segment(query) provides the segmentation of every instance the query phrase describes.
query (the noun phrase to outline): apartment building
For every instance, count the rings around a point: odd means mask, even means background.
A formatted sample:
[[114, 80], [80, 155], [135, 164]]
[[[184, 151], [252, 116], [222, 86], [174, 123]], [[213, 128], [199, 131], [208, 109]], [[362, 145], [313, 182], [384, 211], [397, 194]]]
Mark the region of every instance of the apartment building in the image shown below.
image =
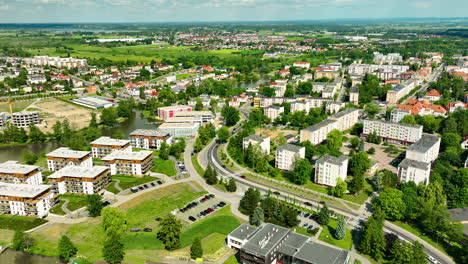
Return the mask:
[[175, 112], [173, 116], [173, 117], [186, 118], [199, 118], [201, 119], [203, 123], [213, 123], [215, 120], [215, 118], [212, 112], [210, 111], [181, 111], [179, 112]]
[[50, 185], [35, 185], [23, 184], [3, 183], [0, 183], [0, 214], [7, 214], [43, 218], [47, 216], [51, 207], [54, 203], [54, 196]]
[[8, 161], [0, 164], [0, 182], [19, 184], [23, 184], [38, 185], [42, 183], [42, 174], [40, 170], [39, 171], [39, 166], [26, 165], [20, 164], [16, 161]]
[[256, 134], [243, 138], [243, 148], [244, 150], [248, 148], [249, 145], [258, 145], [262, 151], [266, 153], [266, 154], [270, 154], [270, 139], [269, 137], [265, 137], [258, 135], [254, 135]]
[[331, 101], [326, 103], [326, 109], [325, 109], [327, 113], [334, 114], [338, 112], [339, 112], [340, 109], [344, 108], [346, 104], [343, 102], [339, 102]]
[[362, 76], [368, 73], [375, 75], [383, 80], [394, 79], [396, 78], [402, 73], [409, 70], [409, 66], [405, 65], [386, 65], [364, 64], [352, 64], [347, 68], [349, 75], [358, 75]]
[[315, 164], [315, 176], [314, 181], [315, 183], [332, 187], [336, 186], [338, 177], [344, 181], [346, 180], [349, 157], [345, 156], [337, 157], [332, 156], [326, 153], [325, 155], [318, 159]]
[[333, 115], [328, 118], [330, 120], [335, 120], [336, 122], [336, 129], [343, 131], [347, 130], [351, 128], [358, 122], [359, 116], [359, 110], [354, 108], [348, 108], [344, 110], [337, 113]]
[[350, 88], [349, 95], [349, 101], [354, 104], [358, 105], [359, 103], [359, 88], [357, 86], [353, 86]]
[[116, 151], [101, 159], [110, 169], [111, 175], [121, 174], [126, 175], [143, 175], [147, 173], [151, 169], [153, 165], [153, 158], [152, 151], [127, 152], [123, 151]]
[[418, 161], [422, 162], [431, 163], [437, 159], [439, 152], [441, 140], [438, 136], [434, 135], [429, 135], [427, 134], [422, 136], [419, 140], [409, 147], [406, 151], [406, 158], [409, 159]]
[[337, 129], [337, 121], [335, 120], [328, 119], [321, 121], [321, 122], [307, 128], [300, 130], [300, 142], [304, 142], [308, 140], [314, 145], [317, 145], [324, 141], [329, 133], [334, 129]]
[[195, 137], [197, 134], [200, 124], [196, 123], [162, 123], [158, 128], [162, 133], [166, 133], [169, 134], [174, 137]]
[[308, 62], [294, 62], [293, 65], [294, 67], [299, 68], [309, 69], [310, 67], [310, 63]]
[[408, 94], [411, 90], [415, 88], [414, 82], [410, 80], [404, 82], [404, 83], [400, 85], [396, 85], [396, 86], [387, 91], [386, 100], [388, 103], [393, 104], [397, 104], [399, 100]]
[[99, 138], [92, 142], [91, 143], [92, 150], [92, 154], [94, 158], [101, 158], [108, 155], [109, 154], [114, 151], [120, 150], [125, 151], [132, 151], [132, 147], [130, 142], [129, 140], [115, 139], [108, 137], [103, 136]]
[[0, 113], [0, 127], [5, 125], [7, 121], [6, 120], [6, 114], [4, 113]]
[[386, 63], [391, 64], [398, 62], [402, 62], [403, 60], [402, 56], [398, 53], [394, 53], [382, 54], [378, 52], [374, 52], [374, 57], [373, 61], [380, 64]]
[[265, 116], [267, 116], [270, 120], [274, 121], [275, 120], [279, 117], [281, 113], [284, 113], [284, 107], [276, 106], [270, 106], [264, 109], [264, 111]]
[[307, 113], [309, 112], [310, 108], [308, 101], [305, 101], [299, 100], [292, 103], [291, 102], [290, 112], [292, 113], [300, 111], [305, 111]]
[[138, 129], [130, 133], [130, 141], [133, 148], [142, 149], [160, 149], [162, 143], [165, 143], [169, 145], [172, 143], [172, 137], [169, 133], [165, 132], [155, 129]]
[[246, 224], [242, 224], [230, 233], [227, 237], [228, 247], [239, 250], [240, 259], [240, 263], [247, 264], [269, 264], [273, 263], [292, 264], [347, 264], [350, 258], [350, 252], [346, 250], [328, 246], [327, 244], [317, 242], [307, 236], [295, 232], [287, 228], [268, 223], [259, 227], [254, 227]]
[[47, 56], [35, 56], [32, 58], [24, 58], [23, 60], [26, 64], [35, 65], [46, 66], [46, 65], [50, 66], [54, 66], [58, 68], [69, 68], [67, 69], [75, 68], [80, 68], [87, 67], [87, 60], [85, 59], [79, 59], [68, 57], [70, 58], [53, 57], [49, 56], [45, 55]]
[[411, 111], [409, 110], [405, 110], [396, 108], [392, 110], [391, 113], [390, 121], [396, 123], [400, 122], [406, 115], [411, 115]]
[[162, 107], [158, 108], [158, 118], [165, 120], [171, 117], [174, 117], [175, 113], [180, 112], [185, 112], [192, 111], [192, 107], [184, 105], [176, 105], [172, 106]]
[[77, 166], [92, 167], [93, 165], [92, 160], [92, 156], [91, 152], [87, 151], [78, 151], [72, 150], [67, 147], [61, 147], [47, 154], [46, 153], [48, 169], [51, 171], [57, 171], [67, 166]]
[[26, 127], [30, 125], [31, 123], [34, 124], [40, 124], [39, 113], [38, 111], [24, 111], [22, 112], [17, 112], [12, 114], [12, 118], [13, 124], [17, 126], [18, 127]]
[[413, 160], [406, 158], [398, 165], [398, 176], [401, 182], [407, 182], [412, 181], [417, 184], [422, 183], [425, 185], [429, 184], [431, 164], [430, 163]]
[[385, 141], [397, 143], [407, 144], [411, 144], [417, 141], [422, 137], [422, 133], [423, 127], [420, 125], [415, 125], [396, 123], [382, 120], [368, 119], [364, 121], [364, 126], [362, 135], [367, 137], [370, 133], [375, 132], [379, 136]]
[[52, 186], [52, 190], [56, 195], [65, 193], [82, 194], [93, 194], [98, 193], [111, 183], [110, 170], [108, 167], [104, 166], [83, 167], [81, 166], [67, 166], [48, 176], [49, 182]]
[[275, 167], [282, 170], [292, 171], [294, 168], [294, 162], [298, 159], [304, 159], [305, 157], [305, 147], [290, 144], [286, 144], [277, 148], [276, 151]]

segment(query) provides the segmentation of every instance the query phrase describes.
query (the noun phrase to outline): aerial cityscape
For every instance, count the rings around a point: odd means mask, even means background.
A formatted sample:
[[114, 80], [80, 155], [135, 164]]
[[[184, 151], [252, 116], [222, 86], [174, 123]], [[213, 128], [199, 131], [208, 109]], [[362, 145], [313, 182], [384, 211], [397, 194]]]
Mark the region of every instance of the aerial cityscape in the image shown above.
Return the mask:
[[244, 264], [468, 264], [468, 18], [468, 2], [455, 0], [413, 2], [390, 0], [385, 3], [355, 0], [307, 1], [226, 0], [180, 1], [125, 0], [107, 1], [36, 0], [0, 1], [0, 264], [110, 263], [141, 264], [183, 263]]

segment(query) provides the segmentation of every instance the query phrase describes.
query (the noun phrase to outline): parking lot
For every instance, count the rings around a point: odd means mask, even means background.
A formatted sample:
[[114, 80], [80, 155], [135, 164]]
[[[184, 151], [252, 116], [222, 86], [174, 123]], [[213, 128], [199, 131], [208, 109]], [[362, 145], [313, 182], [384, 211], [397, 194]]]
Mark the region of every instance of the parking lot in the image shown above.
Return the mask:
[[130, 191], [134, 193], [150, 188], [158, 186], [163, 184], [164, 182], [161, 180], [155, 180], [157, 181], [150, 182], [136, 186], [130, 188]]
[[[298, 211], [298, 219], [300, 221], [298, 225], [300, 227], [304, 228], [308, 230], [311, 230], [319, 227], [318, 222], [317, 224], [313, 218], [313, 215], [307, 212]], [[297, 211], [299, 210], [295, 210]]]
[[195, 222], [211, 214], [227, 205], [227, 204], [223, 202], [212, 194], [208, 194], [189, 203], [183, 208], [179, 208], [176, 212], [176, 217], [184, 221], [191, 223]]

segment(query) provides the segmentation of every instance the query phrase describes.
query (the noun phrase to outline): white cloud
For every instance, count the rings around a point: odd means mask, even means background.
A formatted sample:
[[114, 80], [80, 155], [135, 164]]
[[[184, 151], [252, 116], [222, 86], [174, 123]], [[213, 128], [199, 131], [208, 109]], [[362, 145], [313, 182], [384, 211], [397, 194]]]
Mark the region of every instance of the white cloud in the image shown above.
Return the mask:
[[432, 7], [432, 3], [428, 2], [416, 2], [415, 5], [417, 8], [430, 8]]

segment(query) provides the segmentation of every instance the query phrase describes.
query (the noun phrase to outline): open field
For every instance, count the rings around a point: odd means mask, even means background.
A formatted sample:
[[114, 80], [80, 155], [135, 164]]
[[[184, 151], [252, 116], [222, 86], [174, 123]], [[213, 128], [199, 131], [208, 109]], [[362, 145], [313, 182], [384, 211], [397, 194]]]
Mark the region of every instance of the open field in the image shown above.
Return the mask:
[[41, 225], [48, 222], [48, 221], [43, 219], [37, 218], [28, 217], [12, 215], [0, 215], [0, 229], [22, 230], [23, 231], [28, 230]]
[[176, 79], [179, 80], [181, 80], [193, 77], [196, 75], [194, 74], [178, 74], [177, 76], [176, 74]]
[[174, 161], [170, 160], [171, 159], [165, 160], [158, 158], [154, 158], [153, 161], [154, 167], [150, 170], [153, 172], [155, 172], [165, 174], [169, 176], [175, 176], [177, 173], [175, 168]]
[[350, 230], [346, 228], [346, 237], [341, 240], [339, 240], [335, 239], [334, 234], [337, 225], [337, 221], [332, 219], [331, 219], [328, 225], [323, 228], [323, 230], [320, 234], [319, 239], [327, 243], [343, 248], [347, 250], [351, 250], [353, 241], [352, 239], [352, 235], [351, 230]]
[[298, 135], [298, 131], [294, 130], [282, 130], [276, 129], [278, 130], [273, 130], [266, 128], [257, 128], [255, 131], [257, 135], [262, 135], [260, 136], [268, 137], [272, 140], [276, 139], [277, 137], [289, 135], [289, 134]]
[[74, 211], [83, 207], [87, 205], [87, 200], [86, 195], [79, 195], [67, 194], [63, 194], [58, 197], [61, 198], [69, 200], [67, 207], [70, 211]]
[[61, 200], [55, 205], [55, 206], [50, 209], [50, 213], [60, 215], [64, 215], [66, 214], [65, 211], [61, 210], [63, 209], [61, 208], [65, 201]]
[[[118, 180], [120, 181], [119, 186], [124, 190], [128, 189], [132, 187], [160, 179], [156, 177], [146, 176], [146, 175], [142, 177], [137, 177], [126, 175], [115, 175], [111, 176], [113, 180]], [[114, 185], [112, 182], [110, 185]], [[115, 187], [111, 187], [111, 189], [113, 188]]]

